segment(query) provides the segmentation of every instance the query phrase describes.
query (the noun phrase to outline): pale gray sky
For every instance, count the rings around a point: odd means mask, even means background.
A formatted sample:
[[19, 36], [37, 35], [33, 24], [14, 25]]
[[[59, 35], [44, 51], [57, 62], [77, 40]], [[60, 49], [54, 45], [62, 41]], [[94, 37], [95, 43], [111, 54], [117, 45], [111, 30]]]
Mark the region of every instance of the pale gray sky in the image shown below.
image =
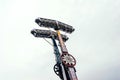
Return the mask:
[[0, 54], [0, 80], [61, 80], [56, 75], [53, 70], [53, 67], [55, 63], [55, 58], [53, 52], [53, 48], [46, 42], [42, 39], [37, 38], [33, 37], [30, 33], [31, 29], [35, 28], [39, 28], [39, 26], [33, 21], [38, 17], [40, 17], [53, 19], [61, 21], [69, 24], [73, 26], [76, 30], [70, 35], [68, 35], [70, 39], [66, 42], [66, 45], [68, 49], [70, 54], [71, 54], [75, 57], [77, 61], [77, 65], [75, 66], [77, 71], [77, 75], [79, 80], [120, 80], [120, 24], [120, 1], [118, 0], [0, 0], [0, 29], [1, 27], [0, 36], [1, 36], [0, 43], [0, 49], [1, 47]]

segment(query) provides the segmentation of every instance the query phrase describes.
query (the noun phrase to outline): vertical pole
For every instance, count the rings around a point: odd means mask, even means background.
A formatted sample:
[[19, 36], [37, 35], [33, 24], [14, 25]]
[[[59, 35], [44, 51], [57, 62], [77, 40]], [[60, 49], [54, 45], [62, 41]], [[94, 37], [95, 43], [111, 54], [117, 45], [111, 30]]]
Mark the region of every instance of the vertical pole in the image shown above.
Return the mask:
[[68, 51], [63, 41], [59, 30], [57, 30], [58, 37], [61, 49], [62, 53], [67, 53]]
[[64, 67], [62, 63], [60, 58], [60, 54], [59, 50], [57, 46], [57, 44], [54, 38], [54, 36], [52, 36], [53, 46], [54, 44], [54, 49], [55, 53], [54, 51], [56, 58], [56, 62], [58, 62], [60, 64], [62, 71], [63, 80], [67, 80]]
[[[68, 51], [63, 41], [60, 33], [59, 30], [56, 30], [58, 35], [60, 45], [62, 53], [62, 54], [67, 53], [68, 53]], [[75, 69], [74, 71], [74, 67], [68, 67], [68, 72], [70, 79], [71, 80], [78, 80], [76, 74]]]

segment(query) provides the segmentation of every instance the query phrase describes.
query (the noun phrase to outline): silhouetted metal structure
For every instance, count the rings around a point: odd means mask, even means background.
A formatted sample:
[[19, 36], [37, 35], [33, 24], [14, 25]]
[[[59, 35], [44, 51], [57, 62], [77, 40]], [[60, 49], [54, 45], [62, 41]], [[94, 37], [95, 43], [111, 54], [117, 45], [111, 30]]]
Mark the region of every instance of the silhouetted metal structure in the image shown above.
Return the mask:
[[[71, 26], [67, 24], [63, 23], [62, 22], [50, 19], [42, 18], [38, 17], [40, 18], [38, 18], [34, 21], [41, 27], [53, 28], [53, 29], [57, 30], [61, 30], [68, 33], [72, 33], [75, 29]], [[56, 23], [57, 21], [57, 25]], [[58, 27], [58, 25], [59, 25], [59, 26]]]
[[[74, 57], [70, 54], [69, 53], [67, 49], [65, 44], [64, 43], [67, 39], [68, 41], [68, 37], [65, 35], [61, 34], [59, 30], [60, 30], [64, 31], [68, 33], [72, 33], [75, 29], [71, 26], [66, 24], [59, 21], [48, 19], [43, 18], [39, 18], [34, 21], [37, 23], [41, 28], [41, 26], [44, 27], [52, 28], [56, 30], [56, 32], [48, 30], [33, 29], [31, 32], [35, 37], [47, 38], [51, 38], [53, 43], [54, 49], [54, 53], [56, 57], [56, 63], [54, 67], [54, 72], [59, 76], [61, 80], [78, 80], [76, 75], [76, 71], [74, 66], [76, 65], [76, 61]], [[55, 40], [55, 39], [59, 41], [60, 46], [61, 50], [62, 53], [60, 54], [57, 44]]]
[[[31, 33], [36, 37], [45, 38], [52, 38], [53, 35], [54, 37], [54, 39], [58, 40], [58, 37], [56, 32], [49, 30], [45, 30], [37, 29], [33, 29], [32, 31], [31, 29]], [[63, 41], [66, 42], [69, 38], [65, 35], [61, 34]]]

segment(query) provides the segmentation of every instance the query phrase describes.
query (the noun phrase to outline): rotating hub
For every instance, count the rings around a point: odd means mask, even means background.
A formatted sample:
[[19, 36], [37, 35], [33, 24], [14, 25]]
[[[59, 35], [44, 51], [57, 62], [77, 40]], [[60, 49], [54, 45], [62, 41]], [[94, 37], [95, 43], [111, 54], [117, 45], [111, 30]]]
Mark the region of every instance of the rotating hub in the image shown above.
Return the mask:
[[72, 55], [65, 53], [61, 55], [61, 59], [64, 65], [68, 66], [69, 67], [74, 67], [76, 65], [76, 61], [74, 57]]

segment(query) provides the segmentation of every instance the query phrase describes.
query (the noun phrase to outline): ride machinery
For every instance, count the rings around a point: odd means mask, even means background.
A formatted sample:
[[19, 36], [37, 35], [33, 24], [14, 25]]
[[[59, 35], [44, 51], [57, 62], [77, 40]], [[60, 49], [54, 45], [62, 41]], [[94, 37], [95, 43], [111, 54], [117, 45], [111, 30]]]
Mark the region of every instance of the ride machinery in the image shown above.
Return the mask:
[[[56, 59], [56, 65], [55, 63], [53, 70], [54, 68], [54, 72], [57, 73], [55, 74], [59, 76], [61, 80], [78, 80], [76, 73], [75, 67], [74, 66], [76, 65], [76, 61], [74, 57], [70, 54], [69, 53], [66, 47], [65, 43], [68, 39], [69, 38], [65, 35], [61, 34], [59, 30], [69, 33], [72, 33], [75, 29], [71, 26], [66, 24], [59, 21], [54, 20], [50, 19], [42, 18], [38, 18], [34, 21], [41, 27], [52, 28], [56, 31], [47, 30], [35, 29], [31, 30], [31, 32], [35, 37], [46, 38], [50, 38], [52, 40], [54, 48], [54, 52]], [[61, 53], [60, 53], [56, 40], [58, 40], [60, 45]]]

